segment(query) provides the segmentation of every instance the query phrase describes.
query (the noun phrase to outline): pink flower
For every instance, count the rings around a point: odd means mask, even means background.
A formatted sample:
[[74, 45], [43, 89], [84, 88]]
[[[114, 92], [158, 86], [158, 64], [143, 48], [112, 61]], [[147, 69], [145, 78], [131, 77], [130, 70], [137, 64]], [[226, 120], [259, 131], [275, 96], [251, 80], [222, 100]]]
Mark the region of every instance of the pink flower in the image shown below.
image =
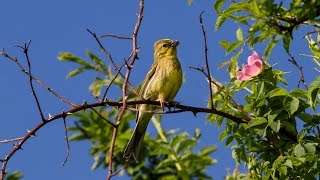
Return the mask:
[[258, 54], [254, 51], [253, 51], [252, 55], [248, 57], [248, 64], [245, 65], [241, 71], [237, 72], [236, 76], [238, 80], [244, 81], [249, 80], [253, 77], [257, 76], [262, 70], [263, 66], [263, 63], [261, 59]]

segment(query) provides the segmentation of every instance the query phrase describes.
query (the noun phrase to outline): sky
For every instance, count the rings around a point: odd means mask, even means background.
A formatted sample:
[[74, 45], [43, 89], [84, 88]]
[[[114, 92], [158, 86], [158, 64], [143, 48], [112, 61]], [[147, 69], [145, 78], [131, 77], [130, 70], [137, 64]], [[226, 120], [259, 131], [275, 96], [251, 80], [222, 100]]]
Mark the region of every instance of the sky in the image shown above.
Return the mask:
[[[78, 66], [73, 64], [60, 62], [57, 58], [59, 53], [66, 51], [71, 52], [86, 59], [86, 50], [88, 49], [107, 61], [94, 39], [85, 29], [89, 29], [99, 34], [113, 34], [130, 36], [136, 22], [138, 6], [138, 0], [132, 1], [119, 0], [113, 1], [94, 0], [90, 1], [65, 1], [61, 0], [49, 1], [32, 0], [26, 1], [11, 0], [1, 2], [1, 7], [0, 49], [4, 48], [8, 53], [18, 58], [22, 64], [26, 64], [22, 51], [15, 47], [31, 40], [30, 53], [33, 74], [44, 82], [58, 93], [79, 104], [85, 100], [89, 102], [95, 102], [87, 88], [95, 78], [94, 74], [86, 73], [70, 79], [66, 78], [66, 74]], [[235, 40], [235, 31], [240, 25], [230, 21], [219, 31], [214, 32], [214, 25], [216, 18], [216, 14], [213, 8], [213, 1], [194, 1], [193, 5], [188, 5], [187, 0], [183, 1], [161, 0], [163, 1], [146, 1], [144, 15], [138, 36], [139, 60], [135, 63], [130, 81], [136, 86], [143, 80], [153, 61], [153, 42], [163, 38], [179, 39], [178, 55], [184, 72], [185, 81], [175, 99], [183, 104], [193, 106], [206, 107], [209, 96], [207, 83], [202, 74], [189, 68], [189, 66], [204, 67], [204, 59], [203, 42], [199, 20], [199, 14], [204, 11], [203, 18], [206, 29], [209, 49], [208, 53], [212, 76], [222, 82], [227, 82], [229, 77], [226, 69], [217, 69], [218, 65], [228, 59], [224, 50], [217, 43], [222, 40]], [[86, 142], [71, 142], [71, 154], [66, 166], [62, 166], [66, 151], [63, 123], [59, 120], [49, 124], [40, 130], [36, 137], [31, 139], [23, 146], [23, 150], [17, 152], [9, 162], [7, 167], [9, 171], [19, 170], [23, 172], [25, 179], [104, 179], [107, 173], [107, 169], [90, 170], [93, 160], [89, 154], [90, 144]], [[28, 77], [17, 68], [16, 64], [0, 56], [1, 108], [0, 140], [23, 136], [27, 131], [35, 126], [41, 120], [28, 84]], [[235, 169], [235, 163], [231, 156], [231, 150], [224, 147], [224, 142], [219, 142], [218, 138], [222, 130], [207, 122], [205, 114], [198, 114], [196, 118], [190, 113], [166, 115], [162, 122], [165, 129], [175, 129], [179, 128], [179, 132], [187, 131], [192, 135], [195, 128], [199, 128], [203, 134], [199, 143], [200, 147], [214, 144], [218, 145], [218, 151], [212, 154], [219, 163], [208, 168], [207, 173], [216, 179], [222, 179], [227, 173], [227, 169]], [[299, 79], [296, 69], [287, 61], [288, 57], [279, 43], [269, 58], [269, 63], [282, 70], [286, 71], [289, 84], [288, 88], [295, 88]], [[53, 96], [40, 86], [35, 85], [45, 115], [56, 114], [69, 107]], [[131, 51], [131, 41], [107, 38], [102, 41], [119, 64]], [[296, 34], [292, 47], [294, 57], [301, 53], [307, 53], [305, 40], [301, 38], [305, 32], [301, 31]], [[299, 56], [298, 63], [311, 70], [305, 71], [308, 83], [318, 73], [312, 69], [311, 59]], [[9, 144], [0, 144], [0, 158], [4, 157], [13, 146]], [[239, 63], [245, 65], [247, 57], [253, 52], [246, 47]], [[258, 45], [254, 50], [262, 54], [265, 49]], [[148, 132], [154, 135], [156, 131], [153, 126], [149, 125]], [[73, 119], [67, 119], [68, 126], [74, 125]], [[113, 179], [129, 179], [126, 175]]]

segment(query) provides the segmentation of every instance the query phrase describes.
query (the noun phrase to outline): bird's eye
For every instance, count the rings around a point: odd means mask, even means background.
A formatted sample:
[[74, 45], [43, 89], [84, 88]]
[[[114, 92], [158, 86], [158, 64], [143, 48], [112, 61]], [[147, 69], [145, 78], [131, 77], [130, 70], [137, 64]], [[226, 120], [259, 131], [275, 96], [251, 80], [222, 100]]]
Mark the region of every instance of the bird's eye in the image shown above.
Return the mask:
[[168, 47], [168, 45], [167, 44], [163, 44], [162, 48], [163, 47]]

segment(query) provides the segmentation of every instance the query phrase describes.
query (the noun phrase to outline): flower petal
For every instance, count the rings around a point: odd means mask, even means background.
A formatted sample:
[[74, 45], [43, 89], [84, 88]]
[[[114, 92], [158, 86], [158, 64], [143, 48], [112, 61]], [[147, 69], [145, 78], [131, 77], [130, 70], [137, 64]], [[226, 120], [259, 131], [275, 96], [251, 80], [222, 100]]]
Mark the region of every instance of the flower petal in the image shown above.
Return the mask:
[[244, 71], [246, 75], [251, 76], [251, 77], [256, 76], [261, 72], [261, 68], [258, 66], [254, 64], [255, 65], [248, 66], [250, 67], [245, 70], [247, 71]]
[[245, 81], [251, 79], [251, 76], [248, 76], [241, 71], [240, 71], [238, 72], [237, 72], [236, 76], [238, 80]]
[[262, 61], [258, 54], [254, 51], [253, 51], [252, 55], [248, 57], [248, 61], [247, 59], [248, 63], [248, 65], [258, 64], [257, 63], [261, 64], [262, 67]]

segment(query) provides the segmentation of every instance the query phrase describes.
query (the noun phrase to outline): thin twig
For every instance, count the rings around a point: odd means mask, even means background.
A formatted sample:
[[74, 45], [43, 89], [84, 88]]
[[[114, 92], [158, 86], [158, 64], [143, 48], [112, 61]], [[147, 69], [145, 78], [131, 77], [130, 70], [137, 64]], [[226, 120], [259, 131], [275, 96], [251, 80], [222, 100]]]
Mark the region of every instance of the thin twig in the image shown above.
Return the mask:
[[[204, 11], [202, 11], [199, 17], [199, 19], [202, 31], [203, 37], [204, 46], [205, 58], [205, 67], [207, 71], [209, 82], [212, 82], [210, 72], [208, 60], [208, 51], [207, 44], [206, 33], [204, 27], [202, 17], [202, 13], [203, 15]], [[213, 109], [214, 109], [213, 102], [213, 95], [211, 83], [209, 83], [210, 100], [210, 108]]]
[[[92, 30], [87, 29], [87, 30], [95, 39], [103, 53], [107, 56], [114, 68], [121, 76], [122, 78], [126, 78], [125, 77], [121, 72], [115, 63], [112, 57], [112, 56], [102, 44], [99, 39], [97, 35], [95, 35], [97, 34], [91, 31]], [[140, 97], [141, 96], [135, 88], [129, 81], [128, 83], [130, 87], [134, 92], [134, 93]]]
[[127, 167], [128, 163], [128, 161], [126, 161], [124, 165], [111, 175], [112, 176], [114, 176], [118, 174]]
[[[126, 73], [123, 84], [122, 91], [122, 101], [123, 105], [121, 110], [120, 111], [116, 121], [116, 125], [118, 126], [119, 125], [124, 114], [127, 106], [127, 92], [126, 94], [128, 83], [129, 85], [129, 79], [132, 68], [138, 56], [137, 55], [138, 50], [137, 41], [137, 37], [141, 23], [143, 18], [144, 4], [144, 0], [140, 0], [139, 7], [139, 11], [137, 21], [133, 31], [132, 38], [132, 51], [130, 55], [130, 57], [128, 61], [125, 60], [127, 70]], [[109, 150], [109, 162], [108, 166], [109, 170], [108, 175], [106, 178], [108, 180], [112, 179], [111, 178], [113, 173], [112, 169], [113, 163], [113, 152], [116, 139], [118, 130], [118, 127], [114, 127], [111, 144]], [[126, 63], [130, 62], [129, 63], [129, 64]]]
[[94, 109], [96, 108], [90, 108], [91, 110], [95, 112], [98, 116], [104, 120], [109, 124], [114, 127], [116, 127], [116, 125], [110, 121], [108, 120], [104, 117], [96, 110]]
[[[220, 94], [220, 92], [222, 92], [227, 96], [236, 107], [239, 110], [246, 116], [248, 120], [251, 120], [252, 118], [238, 103], [234, 100], [230, 94], [225, 91], [219, 84], [212, 80], [210, 84], [210, 85], [212, 84], [216, 86], [218, 89]], [[210, 76], [205, 72], [204, 68], [195, 67], [189, 66], [190, 69], [193, 69], [201, 72], [202, 73], [208, 78]]]
[[62, 101], [72, 106], [76, 106], [77, 105], [73, 103], [69, 100], [55, 92], [52, 88], [49, 87], [43, 82], [34, 76], [19, 63], [18, 59], [11, 56], [3, 49], [4, 50], [0, 50], [0, 55], [1, 55], [11, 60], [16, 63], [18, 67], [19, 67], [21, 71], [28, 75], [28, 76], [32, 78], [32, 80], [33, 80], [46, 89], [51, 93]]
[[290, 54], [288, 54], [290, 58], [287, 60], [290, 62], [298, 69], [300, 76], [297, 87], [299, 88], [300, 87], [300, 83], [302, 83], [307, 91], [308, 87], [305, 81], [304, 75], [303, 73], [302, 66], [300, 66], [293, 56], [289, 53]]
[[16, 46], [18, 47], [22, 49], [23, 49], [23, 51], [27, 60], [28, 69], [29, 83], [29, 84], [31, 88], [32, 94], [36, 102], [37, 107], [40, 115], [41, 117], [42, 122], [45, 118], [43, 114], [39, 100], [36, 93], [34, 89], [32, 77], [31, 67], [31, 63], [30, 61], [28, 52], [31, 41], [30, 39], [29, 42], [24, 44], [24, 46]]
[[305, 35], [301, 38], [305, 38], [305, 37], [310, 35], [314, 33], [319, 33], [320, 31], [319, 29], [316, 29], [312, 31], [306, 33], [306, 35]]
[[8, 139], [2, 140], [1, 139], [0, 144], [3, 143], [8, 143], [22, 140], [24, 138], [22, 137], [17, 137], [19, 138]]
[[66, 124], [66, 117], [63, 117], [64, 128], [65, 132], [65, 138], [67, 146], [66, 155], [65, 160], [64, 160], [62, 165], [63, 167], [66, 163], [69, 157], [70, 151], [70, 146], [68, 136], [68, 132]]
[[120, 73], [121, 73], [121, 69], [123, 68], [125, 64], [122, 64], [117, 71], [117, 73], [114, 77], [110, 82], [106, 89], [106, 90], [103, 95], [102, 101], [105, 101], [106, 99], [107, 92], [108, 92], [110, 88], [113, 83], [117, 78]]
[[119, 39], [123, 39], [132, 40], [132, 37], [121, 36], [112, 34], [104, 34], [106, 35], [102, 35], [98, 36], [98, 38], [111, 37]]

